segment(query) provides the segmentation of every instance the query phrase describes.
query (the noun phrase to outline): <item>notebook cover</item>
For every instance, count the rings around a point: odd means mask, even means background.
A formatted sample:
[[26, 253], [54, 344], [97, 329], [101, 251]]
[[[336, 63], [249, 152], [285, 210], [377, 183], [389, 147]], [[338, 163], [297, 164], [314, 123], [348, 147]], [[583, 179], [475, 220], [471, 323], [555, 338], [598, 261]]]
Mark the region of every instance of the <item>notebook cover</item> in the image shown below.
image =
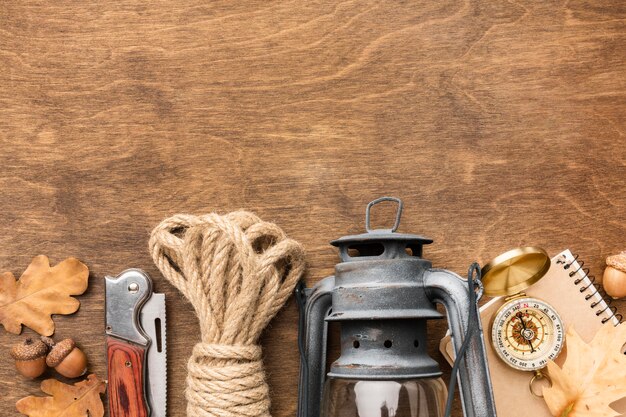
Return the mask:
[[[552, 305], [559, 313], [567, 330], [572, 326], [586, 342], [590, 342], [602, 324], [602, 319], [610, 316], [609, 309], [597, 317], [596, 313], [607, 306], [599, 293], [587, 301], [584, 297], [597, 291], [569, 250], [565, 250], [553, 258], [550, 269], [542, 279], [524, 291], [527, 295], [541, 299]], [[529, 382], [533, 373], [515, 370], [506, 365], [496, 354], [491, 343], [491, 329], [493, 316], [504, 302], [503, 296], [491, 300], [481, 307], [480, 311], [497, 413], [501, 417], [552, 417], [543, 399], [532, 395], [529, 390]], [[453, 347], [449, 335], [441, 341], [440, 349], [450, 364], [454, 355]], [[610, 405], [619, 413], [626, 416], [626, 397]], [[567, 354], [565, 348], [555, 362], [561, 366]], [[595, 301], [600, 301], [593, 309], [591, 304]], [[581, 293], [580, 289], [586, 286], [590, 287]], [[568, 276], [573, 271], [577, 271], [573, 277]], [[578, 285], [573, 284], [577, 279], [581, 280]], [[567, 270], [563, 267], [568, 264], [572, 264]]]

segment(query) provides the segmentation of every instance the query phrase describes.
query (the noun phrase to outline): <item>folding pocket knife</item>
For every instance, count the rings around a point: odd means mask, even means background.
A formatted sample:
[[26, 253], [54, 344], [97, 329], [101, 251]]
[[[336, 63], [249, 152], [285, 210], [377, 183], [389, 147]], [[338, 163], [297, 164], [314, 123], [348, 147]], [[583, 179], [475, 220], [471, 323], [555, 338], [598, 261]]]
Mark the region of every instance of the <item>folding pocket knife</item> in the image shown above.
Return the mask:
[[108, 387], [109, 417], [166, 417], [167, 372], [166, 357], [166, 337], [165, 294], [152, 293], [152, 282], [150, 277], [141, 269], [128, 269], [116, 277], [105, 277]]

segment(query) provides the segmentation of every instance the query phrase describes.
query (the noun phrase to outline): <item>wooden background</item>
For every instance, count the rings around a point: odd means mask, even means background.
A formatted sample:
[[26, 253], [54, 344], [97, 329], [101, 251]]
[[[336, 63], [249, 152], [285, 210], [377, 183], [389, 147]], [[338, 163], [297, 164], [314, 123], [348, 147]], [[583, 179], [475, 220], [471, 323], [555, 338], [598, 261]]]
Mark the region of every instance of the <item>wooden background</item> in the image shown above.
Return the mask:
[[[96, 374], [104, 376], [103, 277], [130, 267], [142, 267], [154, 276], [156, 289], [167, 293], [169, 362], [169, 416], [185, 416], [184, 383], [186, 361], [197, 338], [197, 320], [189, 304], [159, 275], [147, 252], [147, 238], [153, 226], [170, 214], [250, 209], [281, 226], [308, 250], [308, 285], [331, 273], [337, 257], [328, 240], [363, 230], [364, 204], [381, 194], [402, 197], [407, 205], [400, 231], [422, 233], [436, 240], [424, 253], [436, 264], [463, 274], [471, 260], [484, 260], [523, 243], [544, 246], [552, 255], [567, 247], [580, 254], [597, 276], [602, 274], [604, 257], [626, 248], [626, 7], [624, 2], [607, 0], [526, 1], [478, 0], [455, 1], [291, 0], [253, 1], [198, 0], [82, 2], [1, 0], [0, 5], [0, 220], [0, 269], [20, 275], [35, 254], [48, 254], [54, 264], [69, 256], [77, 256], [91, 268], [90, 286], [77, 315], [56, 318], [58, 337], [73, 336], [86, 351]], [[296, 307], [291, 301], [263, 337], [275, 417], [295, 416], [297, 390]], [[17, 415], [13, 404], [20, 397], [39, 393], [38, 384], [17, 378], [7, 354], [10, 346], [21, 338], [0, 331], [0, 415]], [[431, 329], [432, 353], [443, 363], [435, 348], [446, 327], [442, 321]]]

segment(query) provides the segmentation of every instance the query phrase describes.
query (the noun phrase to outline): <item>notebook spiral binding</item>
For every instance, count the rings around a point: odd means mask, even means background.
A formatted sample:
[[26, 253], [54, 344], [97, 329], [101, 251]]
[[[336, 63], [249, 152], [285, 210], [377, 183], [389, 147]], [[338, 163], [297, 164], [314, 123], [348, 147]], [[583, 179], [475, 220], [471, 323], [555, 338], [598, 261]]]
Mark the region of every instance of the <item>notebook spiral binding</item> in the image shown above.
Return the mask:
[[[605, 303], [606, 307], [595, 312], [596, 316], [601, 316], [604, 312], [607, 316], [601, 320], [603, 324], [615, 317], [618, 323], [616, 325], [621, 324], [623, 320], [623, 315], [617, 312], [617, 307], [612, 305], [613, 299], [606, 294], [603, 289], [599, 289], [598, 284], [594, 285], [596, 279], [595, 276], [590, 274], [589, 268], [584, 267], [584, 261], [579, 261], [579, 254], [573, 254], [574, 258], [571, 262], [561, 261], [556, 262], [563, 264], [563, 268], [566, 270], [570, 268], [576, 261], [579, 265], [578, 269], [569, 272], [569, 277], [573, 277], [582, 269], [584, 276], [590, 280], [589, 284], [585, 286], [580, 286], [580, 292], [582, 293], [586, 291], [589, 287], [594, 286], [595, 292], [585, 295], [585, 300], [588, 301], [597, 294], [598, 294]], [[585, 277], [574, 279], [574, 285], [579, 286]], [[599, 300], [591, 303], [590, 307], [594, 308], [599, 305], [602, 301]], [[605, 313], [606, 309], [610, 312]]]

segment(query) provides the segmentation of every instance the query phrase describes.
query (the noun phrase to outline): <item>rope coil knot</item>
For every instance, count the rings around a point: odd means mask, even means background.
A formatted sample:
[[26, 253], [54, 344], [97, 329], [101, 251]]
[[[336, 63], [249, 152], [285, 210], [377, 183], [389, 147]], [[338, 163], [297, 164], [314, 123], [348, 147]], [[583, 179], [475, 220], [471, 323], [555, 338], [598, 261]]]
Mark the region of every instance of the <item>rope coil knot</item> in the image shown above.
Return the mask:
[[208, 344], [200, 342], [194, 347], [193, 352], [188, 364], [188, 372], [186, 396], [188, 400], [188, 415], [192, 415], [189, 410], [194, 409], [194, 415], [229, 417], [240, 416], [269, 416], [269, 392], [262, 363], [260, 346], [256, 346]]
[[256, 361], [261, 359], [261, 347], [257, 345], [237, 345], [213, 344], [200, 342], [194, 346], [192, 357], [210, 359], [244, 361]]
[[274, 224], [264, 222], [252, 213], [239, 211], [222, 216], [212, 213], [204, 216], [176, 215], [161, 222], [152, 232], [149, 245], [155, 263], [162, 273], [192, 304], [199, 318], [201, 341], [195, 345], [188, 366], [186, 397], [188, 401], [187, 415], [195, 417], [270, 417], [269, 389], [266, 382], [261, 349], [257, 344], [261, 332], [287, 300], [304, 271], [304, 251], [300, 244], [286, 237], [283, 231]]

